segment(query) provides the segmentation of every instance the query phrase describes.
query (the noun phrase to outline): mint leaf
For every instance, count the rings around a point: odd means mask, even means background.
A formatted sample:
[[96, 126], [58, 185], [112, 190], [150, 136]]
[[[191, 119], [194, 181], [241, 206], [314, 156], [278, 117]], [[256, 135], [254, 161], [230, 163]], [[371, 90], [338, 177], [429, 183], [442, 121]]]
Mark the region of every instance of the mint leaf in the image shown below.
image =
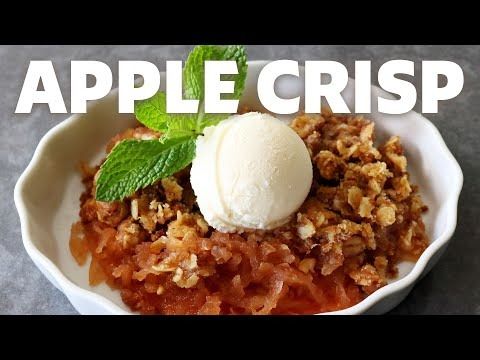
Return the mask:
[[204, 99], [204, 62], [210, 60], [232, 60], [237, 61], [238, 75], [224, 75], [223, 80], [235, 80], [235, 89], [233, 94], [224, 94], [224, 99], [239, 99], [244, 89], [247, 72], [247, 54], [244, 46], [238, 45], [221, 46], [211, 45], [202, 45], [194, 48], [187, 58], [183, 72], [183, 77], [185, 96], [188, 99]]
[[179, 138], [184, 137], [195, 137], [199, 134], [196, 129], [197, 129], [196, 124], [197, 119], [197, 115], [192, 116], [188, 116], [188, 114], [184, 114], [184, 117], [170, 120], [167, 124], [167, 129], [164, 134], [161, 141], [165, 141], [167, 139]]
[[146, 100], [140, 101], [135, 104], [135, 114], [138, 120], [144, 125], [151, 129], [164, 133], [162, 139], [183, 137], [188, 136], [196, 136], [195, 129], [196, 129], [195, 122], [197, 118], [198, 114], [175, 114], [166, 112], [166, 94], [163, 92], [159, 92], [152, 97]]
[[153, 130], [162, 132], [166, 131], [167, 127], [167, 121], [173, 120], [179, 116], [175, 114], [168, 114], [166, 111], [166, 94], [163, 92], [157, 92], [154, 96], [148, 99], [136, 102], [135, 105], [135, 115], [138, 120], [144, 125], [149, 128]]
[[108, 202], [122, 199], [140, 189], [152, 184], [161, 178], [169, 176], [182, 169], [191, 163], [195, 155], [195, 139], [191, 137], [182, 138], [168, 139], [162, 142], [155, 140], [136, 140], [130, 139], [120, 142], [111, 152], [101, 167], [99, 176], [97, 180], [96, 195], [96, 200]]
[[186, 116], [182, 118], [178, 117], [178, 118], [169, 120], [166, 125], [167, 129], [164, 133], [161, 139], [162, 140], [181, 137], [185, 137], [189, 136], [194, 137], [201, 134], [206, 127], [215, 125], [229, 116], [229, 114], [196, 114], [193, 116]]
[[199, 133], [202, 133], [203, 129], [210, 126], [214, 126], [218, 124], [221, 121], [229, 117], [231, 115], [229, 114], [204, 114], [203, 118], [200, 119], [197, 124], [197, 128]]

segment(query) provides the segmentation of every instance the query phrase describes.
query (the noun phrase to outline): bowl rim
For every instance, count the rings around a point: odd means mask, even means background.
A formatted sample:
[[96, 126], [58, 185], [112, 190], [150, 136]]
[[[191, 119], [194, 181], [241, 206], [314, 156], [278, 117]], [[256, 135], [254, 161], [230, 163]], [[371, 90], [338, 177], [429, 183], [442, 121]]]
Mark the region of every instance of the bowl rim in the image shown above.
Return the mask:
[[[14, 202], [20, 218], [22, 241], [26, 251], [40, 270], [44, 273], [48, 273], [56, 282], [50, 281], [67, 296], [74, 307], [78, 310], [70, 298], [73, 294], [83, 299], [92, 301], [101, 306], [103, 311], [113, 314], [134, 314], [123, 309], [112, 301], [104, 296], [75, 284], [45, 255], [35, 246], [30, 236], [29, 214], [23, 196], [26, 181], [33, 169], [37, 166], [46, 147], [50, 141], [73, 123], [84, 114], [74, 114], [50, 129], [40, 140], [29, 163], [18, 179], [14, 189]], [[445, 202], [449, 214], [443, 232], [430, 243], [426, 250], [422, 254], [408, 274], [392, 283], [386, 285], [368, 296], [357, 304], [345, 309], [324, 313], [320, 315], [351, 315], [364, 313], [383, 299], [412, 285], [419, 279], [431, 258], [450, 240], [456, 228], [457, 220], [458, 202], [464, 179], [461, 167], [447, 146], [439, 131], [432, 122], [419, 113], [415, 113], [428, 127], [432, 136], [432, 140], [437, 142], [441, 146], [442, 155], [451, 162], [454, 170], [450, 175], [455, 182]], [[273, 60], [255, 60], [248, 62], [248, 66], [261, 67]], [[94, 102], [100, 102], [118, 94], [118, 88], [112, 91], [105, 97]], [[388, 96], [387, 92], [372, 84], [370, 87]]]

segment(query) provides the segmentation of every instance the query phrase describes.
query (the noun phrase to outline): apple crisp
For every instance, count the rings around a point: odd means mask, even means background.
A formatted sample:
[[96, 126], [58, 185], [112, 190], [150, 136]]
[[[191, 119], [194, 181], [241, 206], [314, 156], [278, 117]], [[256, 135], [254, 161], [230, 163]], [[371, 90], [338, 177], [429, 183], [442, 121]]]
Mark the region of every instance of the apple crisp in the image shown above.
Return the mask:
[[[397, 275], [397, 264], [404, 260], [415, 261], [429, 244], [421, 214], [427, 210], [418, 193], [418, 188], [410, 183], [406, 159], [399, 137], [394, 136], [376, 148], [374, 144], [374, 123], [359, 116], [342, 116], [326, 113], [317, 116], [301, 115], [293, 120], [291, 126], [307, 145], [314, 169], [314, 178], [309, 196], [288, 224], [270, 231], [246, 231], [240, 234], [221, 233], [208, 226], [198, 208], [189, 180], [189, 167], [144, 189], [121, 202], [104, 203], [95, 200], [95, 181], [99, 166], [93, 167], [83, 164], [82, 171], [85, 190], [81, 197], [80, 221], [72, 226], [70, 245], [72, 255], [80, 265], [86, 263], [90, 253], [90, 285], [104, 282], [121, 291], [122, 300], [134, 311], [147, 314], [309, 314], [343, 309], [358, 303]], [[107, 146], [107, 153], [121, 140], [128, 138], [151, 139], [161, 135], [142, 126], [116, 135]]]

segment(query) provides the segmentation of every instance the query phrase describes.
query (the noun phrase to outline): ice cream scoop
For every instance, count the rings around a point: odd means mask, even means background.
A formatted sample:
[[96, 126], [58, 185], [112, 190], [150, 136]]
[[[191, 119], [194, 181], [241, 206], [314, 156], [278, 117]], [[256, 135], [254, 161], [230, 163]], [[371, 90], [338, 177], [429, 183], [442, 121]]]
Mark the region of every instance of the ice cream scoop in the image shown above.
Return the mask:
[[312, 166], [308, 150], [300, 137], [286, 124], [270, 115], [256, 112], [251, 112], [241, 115], [234, 115], [215, 126], [206, 128], [203, 136], [198, 137], [196, 145], [196, 155], [191, 167], [191, 183], [200, 209], [206, 221], [217, 230], [224, 232], [240, 232], [246, 229], [272, 229], [286, 223], [301, 205], [308, 194], [312, 183]]

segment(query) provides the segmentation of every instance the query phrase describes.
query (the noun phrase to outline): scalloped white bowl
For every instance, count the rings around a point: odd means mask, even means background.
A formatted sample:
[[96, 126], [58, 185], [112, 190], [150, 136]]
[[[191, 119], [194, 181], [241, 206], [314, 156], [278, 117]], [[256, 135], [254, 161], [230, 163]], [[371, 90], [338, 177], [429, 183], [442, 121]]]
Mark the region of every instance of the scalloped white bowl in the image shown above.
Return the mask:
[[[20, 218], [23, 241], [26, 251], [45, 276], [66, 295], [75, 308], [82, 314], [130, 314], [131, 312], [122, 302], [118, 291], [112, 290], [106, 285], [91, 287], [88, 283], [88, 265], [79, 267], [71, 256], [69, 249], [70, 224], [78, 220], [79, 197], [83, 189], [80, 176], [75, 166], [82, 160], [96, 164], [104, 155], [105, 146], [109, 138], [133, 124], [133, 116], [117, 114], [117, 90], [113, 90], [107, 97], [91, 103], [86, 114], [74, 115], [53, 128], [41, 139], [30, 163], [17, 182], [14, 193], [15, 202]], [[376, 122], [377, 140], [381, 141], [390, 135], [400, 135], [405, 148], [412, 182], [420, 186], [420, 192], [429, 209], [424, 219], [431, 243], [416, 263], [401, 263], [399, 277], [355, 306], [328, 314], [379, 314], [389, 311], [404, 299], [417, 281], [431, 269], [445, 249], [455, 229], [457, 217], [457, 204], [463, 181], [462, 171], [433, 124], [421, 115], [414, 112], [393, 116], [374, 112], [368, 116]], [[261, 110], [256, 92], [256, 81], [260, 70], [268, 62], [262, 61], [249, 62], [249, 70], [245, 93], [241, 102]], [[281, 77], [276, 84], [276, 91], [280, 96], [303, 95], [303, 80], [293, 77]], [[350, 81], [343, 94], [348, 105], [353, 109], [354, 80]], [[391, 97], [387, 92], [372, 86], [372, 109], [376, 109], [377, 96]], [[162, 73], [162, 86], [165, 82], [165, 77]]]

